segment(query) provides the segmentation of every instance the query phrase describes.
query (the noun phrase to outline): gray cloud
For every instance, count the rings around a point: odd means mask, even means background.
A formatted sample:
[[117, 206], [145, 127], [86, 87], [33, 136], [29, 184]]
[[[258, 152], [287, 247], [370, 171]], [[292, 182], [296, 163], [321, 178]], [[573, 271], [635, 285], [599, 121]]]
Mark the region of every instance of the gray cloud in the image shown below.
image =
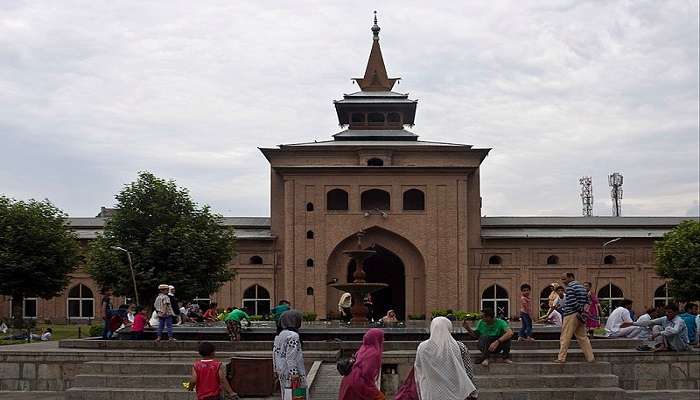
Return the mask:
[[[197, 201], [210, 204], [225, 215], [268, 215], [270, 170], [256, 147], [327, 138], [338, 130], [331, 100], [357, 89], [348, 79], [362, 74], [371, 43], [369, 25], [373, 3], [317, 2], [83, 2], [2, 2], [0, 15], [0, 192], [20, 198], [49, 198], [72, 215], [92, 215], [141, 170], [150, 170], [189, 188]], [[697, 210], [699, 186], [699, 34], [697, 1], [641, 2], [541, 2], [530, 4], [512, 1], [453, 3], [437, 6], [422, 2], [384, 2], [380, 14], [382, 46], [390, 75], [404, 77], [397, 89], [420, 99], [415, 130], [425, 140], [461, 142], [494, 149], [481, 168], [484, 212], [489, 215], [575, 215], [579, 214], [578, 176], [593, 175], [597, 215], [610, 215], [606, 174], [617, 170], [625, 175], [624, 215], [684, 215]]]

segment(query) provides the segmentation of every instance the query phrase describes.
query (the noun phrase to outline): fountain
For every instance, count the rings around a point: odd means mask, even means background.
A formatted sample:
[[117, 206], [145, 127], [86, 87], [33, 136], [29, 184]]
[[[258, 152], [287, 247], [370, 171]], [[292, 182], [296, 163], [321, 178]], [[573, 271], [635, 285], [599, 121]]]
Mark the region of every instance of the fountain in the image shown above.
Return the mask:
[[368, 321], [368, 311], [364, 304], [364, 299], [366, 295], [389, 286], [384, 283], [370, 283], [365, 281], [366, 274], [363, 268], [364, 260], [377, 253], [375, 250], [362, 250], [362, 238], [365, 232], [361, 231], [356, 234], [357, 238], [358, 250], [348, 250], [342, 252], [355, 261], [356, 269], [353, 275], [353, 283], [337, 283], [329, 286], [341, 291], [351, 293], [353, 306], [352, 304], [351, 313], [352, 315], [351, 324], [366, 324]]

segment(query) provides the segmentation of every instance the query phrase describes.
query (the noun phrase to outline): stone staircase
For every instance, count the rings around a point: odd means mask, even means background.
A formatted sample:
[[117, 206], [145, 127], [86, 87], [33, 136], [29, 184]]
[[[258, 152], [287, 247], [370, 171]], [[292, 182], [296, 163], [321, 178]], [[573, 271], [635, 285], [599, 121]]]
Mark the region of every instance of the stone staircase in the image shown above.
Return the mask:
[[151, 400], [191, 400], [196, 399], [194, 393], [183, 390], [180, 385], [182, 381], [189, 378], [193, 361], [176, 361], [131, 362], [125, 361], [96, 361], [84, 363], [74, 382], [74, 386], [66, 391], [66, 400], [119, 400], [128, 399]]

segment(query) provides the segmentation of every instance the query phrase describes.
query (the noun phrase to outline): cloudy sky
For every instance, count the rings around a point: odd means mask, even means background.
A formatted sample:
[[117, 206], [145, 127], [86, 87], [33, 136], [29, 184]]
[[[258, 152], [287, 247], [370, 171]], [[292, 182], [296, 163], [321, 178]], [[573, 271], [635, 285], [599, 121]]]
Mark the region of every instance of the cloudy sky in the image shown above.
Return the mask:
[[699, 13], [697, 0], [657, 1], [499, 1], [441, 2], [439, 6], [428, 2], [270, 1], [0, 1], [0, 193], [20, 199], [47, 198], [73, 216], [94, 216], [102, 205], [113, 205], [115, 194], [141, 170], [148, 170], [190, 189], [196, 201], [209, 204], [224, 215], [269, 215], [269, 166], [256, 147], [326, 139], [339, 130], [331, 101], [358, 89], [348, 78], [362, 75], [371, 44], [371, 14], [378, 7], [383, 51], [389, 74], [403, 78], [397, 89], [419, 100], [415, 131], [424, 140], [456, 142], [494, 148], [482, 166], [483, 212], [488, 215], [580, 215], [579, 176], [593, 176], [596, 215], [611, 214], [607, 174], [617, 170], [625, 176], [623, 215], [697, 215], [699, 191]]

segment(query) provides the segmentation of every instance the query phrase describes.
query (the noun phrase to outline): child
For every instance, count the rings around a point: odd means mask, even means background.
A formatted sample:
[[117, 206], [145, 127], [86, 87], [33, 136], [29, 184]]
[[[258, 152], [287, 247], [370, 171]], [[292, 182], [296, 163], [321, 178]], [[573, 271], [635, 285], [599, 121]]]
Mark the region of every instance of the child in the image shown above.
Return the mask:
[[522, 326], [519, 332], [518, 341], [525, 340], [535, 340], [532, 337], [532, 320], [531, 316], [532, 314], [530, 293], [531, 289], [530, 285], [525, 283], [520, 286], [521, 294], [521, 304], [520, 317]]
[[214, 359], [215, 351], [213, 344], [206, 342], [202, 342], [199, 346], [198, 352], [202, 356], [201, 360], [195, 362], [192, 369], [192, 377], [190, 386], [194, 386], [196, 391], [197, 400], [219, 400], [221, 397], [222, 388], [227, 398], [237, 399], [238, 395], [234, 392], [226, 378], [226, 369], [223, 363]]
[[134, 320], [131, 326], [131, 340], [144, 340], [144, 329], [146, 325], [150, 326], [146, 316], [146, 310], [141, 306], [137, 306], [135, 309]]

